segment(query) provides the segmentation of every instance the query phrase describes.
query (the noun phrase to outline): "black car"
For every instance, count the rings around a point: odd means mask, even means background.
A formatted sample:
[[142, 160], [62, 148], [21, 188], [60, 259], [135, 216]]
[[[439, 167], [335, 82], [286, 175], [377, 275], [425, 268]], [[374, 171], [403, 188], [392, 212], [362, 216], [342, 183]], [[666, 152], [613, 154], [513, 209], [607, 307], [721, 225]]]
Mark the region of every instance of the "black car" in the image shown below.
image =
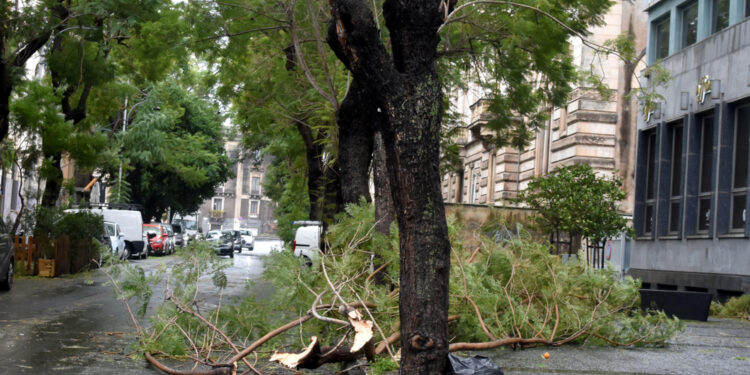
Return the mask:
[[234, 251], [240, 251], [241, 253], [242, 245], [242, 241], [241, 232], [238, 230], [226, 230], [222, 231], [222, 235], [224, 235], [224, 233], [228, 233], [231, 237], [233, 241], [234, 247]]
[[12, 288], [14, 271], [13, 245], [10, 236], [7, 232], [4, 225], [0, 220], [0, 290], [7, 291]]
[[220, 235], [217, 239], [211, 241], [214, 246], [215, 251], [220, 255], [229, 255], [232, 259], [234, 256], [234, 242], [233, 237], [231, 231], [222, 231]]
[[181, 225], [179, 224], [171, 224], [172, 227], [174, 235], [174, 239], [175, 245], [179, 247], [183, 247], [185, 245], [183, 229]]

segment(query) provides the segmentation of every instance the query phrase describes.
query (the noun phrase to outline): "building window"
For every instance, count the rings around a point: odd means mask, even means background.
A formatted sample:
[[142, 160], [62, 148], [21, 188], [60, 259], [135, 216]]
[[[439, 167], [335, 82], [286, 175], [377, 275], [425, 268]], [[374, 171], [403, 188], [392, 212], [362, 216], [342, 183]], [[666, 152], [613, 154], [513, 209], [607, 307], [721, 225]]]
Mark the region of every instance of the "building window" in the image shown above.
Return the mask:
[[642, 233], [647, 234], [652, 234], [654, 227], [654, 211], [656, 199], [656, 175], [657, 159], [656, 155], [657, 147], [656, 132], [652, 131], [646, 135], [646, 143], [645, 147], [646, 155], [646, 179], [645, 187], [646, 191], [644, 212]]
[[242, 194], [247, 195], [251, 194], [250, 193], [250, 183], [251, 167], [250, 165], [246, 160], [243, 164], [242, 188]]
[[669, 31], [670, 25], [669, 14], [662, 19], [654, 23], [655, 37], [655, 48], [656, 58], [659, 59], [667, 57], [669, 54], [669, 41], [670, 33]]
[[258, 201], [251, 201], [250, 204], [250, 214], [253, 215], [258, 215], [258, 211], [259, 203]]
[[478, 189], [480, 176], [480, 172], [478, 169], [474, 170], [472, 174], [472, 178], [470, 194], [470, 202], [471, 204], [475, 204], [477, 199], [477, 194], [476, 194]]
[[240, 214], [241, 217], [243, 218], [247, 218], [248, 216], [249, 204], [249, 200], [247, 199], [241, 199]]
[[681, 18], [682, 28], [681, 26], [682, 40], [681, 47], [684, 48], [694, 44], [697, 40], [698, 9], [698, 1], [694, 1], [683, 8], [681, 14]]
[[750, 105], [746, 105], [736, 109], [735, 116], [735, 135], [732, 190], [731, 229], [741, 231], [745, 230], [747, 204], [748, 177], [748, 156], [750, 140]]
[[683, 154], [682, 150], [683, 140], [683, 127], [681, 125], [672, 127], [671, 148], [671, 166], [670, 189], [669, 218], [669, 230], [670, 234], [676, 234], [680, 232], [681, 214], [680, 216], [681, 208], [682, 188], [681, 184], [682, 168], [682, 158]]
[[260, 177], [252, 177], [251, 194], [254, 195], [260, 195]]
[[712, 0], [712, 33], [720, 31], [729, 26], [729, 10], [730, 0]]
[[215, 211], [222, 211], [223, 209], [223, 199], [219, 198], [214, 198], [212, 204], [212, 210]]
[[699, 118], [700, 130], [700, 146], [699, 165], [700, 169], [699, 174], [698, 211], [697, 232], [707, 232], [711, 223], [711, 206], [712, 184], [712, 176], [714, 137], [713, 135], [714, 121], [713, 114]]

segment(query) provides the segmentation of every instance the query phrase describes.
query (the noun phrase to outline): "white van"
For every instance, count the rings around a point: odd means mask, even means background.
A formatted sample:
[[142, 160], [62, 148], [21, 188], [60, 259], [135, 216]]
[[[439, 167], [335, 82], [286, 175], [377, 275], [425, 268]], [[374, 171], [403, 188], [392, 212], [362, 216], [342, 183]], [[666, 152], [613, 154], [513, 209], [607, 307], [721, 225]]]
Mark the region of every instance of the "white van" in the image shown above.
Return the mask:
[[295, 256], [305, 258], [307, 263], [311, 262], [316, 257], [317, 257], [320, 250], [320, 245], [322, 230], [322, 223], [318, 221], [294, 221], [292, 225], [300, 225], [300, 227], [296, 229], [295, 238], [292, 247]]
[[[92, 208], [87, 210], [92, 213], [102, 215], [104, 220], [118, 224], [124, 237], [126, 250], [129, 257], [136, 256], [145, 259], [148, 255], [147, 247], [143, 245], [146, 243], [143, 238], [142, 226], [143, 224], [140, 211], [103, 208]], [[64, 212], [77, 212], [82, 211], [81, 209], [69, 209]]]

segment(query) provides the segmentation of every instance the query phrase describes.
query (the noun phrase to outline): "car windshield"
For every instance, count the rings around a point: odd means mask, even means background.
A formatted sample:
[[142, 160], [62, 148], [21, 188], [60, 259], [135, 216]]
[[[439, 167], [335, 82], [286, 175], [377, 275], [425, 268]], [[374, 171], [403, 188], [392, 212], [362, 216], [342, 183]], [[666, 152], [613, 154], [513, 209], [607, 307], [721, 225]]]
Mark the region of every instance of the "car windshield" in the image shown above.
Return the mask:
[[207, 238], [210, 239], [219, 238], [220, 236], [220, 232], [215, 231], [211, 231], [207, 233]]
[[159, 231], [157, 228], [153, 227], [144, 227], [143, 230], [143, 234], [146, 235], [153, 233], [154, 234], [159, 235]]
[[116, 235], [116, 231], [115, 226], [114, 224], [105, 223], [105, 228], [107, 236], [114, 236]]
[[224, 239], [230, 239], [234, 236], [233, 235], [232, 231], [221, 232], [221, 237]]
[[246, 230], [242, 230], [241, 232], [240, 230], [241, 235], [251, 235], [251, 233], [250, 232]]
[[196, 221], [190, 220], [178, 219], [176, 219], [172, 222], [180, 225], [186, 230], [197, 230], [197, 228]]
[[174, 233], [182, 233], [182, 228], [181, 226], [177, 224], [173, 224], [172, 226]]

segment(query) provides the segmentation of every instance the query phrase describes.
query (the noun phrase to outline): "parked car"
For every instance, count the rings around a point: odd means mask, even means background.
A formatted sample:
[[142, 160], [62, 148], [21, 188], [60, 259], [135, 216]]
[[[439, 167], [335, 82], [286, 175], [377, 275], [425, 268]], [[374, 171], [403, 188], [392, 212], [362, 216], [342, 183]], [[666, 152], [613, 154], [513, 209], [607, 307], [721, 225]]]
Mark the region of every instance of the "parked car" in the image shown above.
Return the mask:
[[243, 248], [247, 248], [249, 250], [253, 250], [254, 246], [254, 237], [251, 231], [243, 229], [244, 230], [240, 230], [241, 239], [241, 243]]
[[178, 224], [171, 224], [174, 234], [174, 242], [176, 246], [180, 247], [184, 247], [186, 244], [186, 236], [183, 230], [182, 225]]
[[215, 230], [211, 230], [213, 231], [210, 231], [206, 234], [205, 239], [206, 240], [210, 242], [216, 242], [221, 236], [221, 231]]
[[242, 246], [242, 238], [239, 230], [225, 230], [221, 232], [223, 233], [227, 233], [232, 237], [233, 245], [233, 251], [237, 251], [241, 252]]
[[148, 253], [165, 255], [169, 253], [170, 246], [168, 233], [162, 224], [154, 223], [150, 224], [143, 224], [143, 235], [147, 238], [148, 244]]
[[[229, 255], [230, 259], [234, 257], [234, 238], [231, 231], [226, 231], [211, 233], [215, 231], [211, 231], [208, 235], [213, 235], [209, 240], [212, 244], [215, 250], [218, 255]], [[216, 233], [219, 233], [217, 238]]]
[[304, 257], [306, 264], [312, 264], [312, 260], [316, 258], [320, 250], [320, 244], [322, 232], [322, 223], [318, 221], [295, 221], [292, 225], [301, 225], [295, 232], [295, 238], [292, 244], [292, 249], [295, 257]]
[[0, 290], [5, 291], [12, 289], [14, 273], [14, 259], [13, 244], [10, 236], [6, 230], [4, 224], [0, 220]]
[[162, 228], [166, 231], [168, 236], [167, 240], [168, 250], [167, 250], [169, 254], [174, 253], [176, 246], [174, 232], [171, 224], [168, 224], [162, 223]]
[[130, 255], [128, 249], [125, 244], [124, 235], [121, 230], [119, 224], [112, 222], [108, 221], [104, 221], [105, 233], [105, 239], [104, 243], [109, 244], [113, 255], [122, 259], [127, 259]]
[[[135, 210], [128, 210], [101, 208], [92, 208], [89, 212], [101, 215], [105, 221], [113, 222], [119, 224], [124, 237], [125, 245], [127, 248], [129, 256], [136, 256], [145, 259], [148, 255], [148, 248], [147, 243], [142, 232], [143, 221], [140, 212]], [[64, 212], [77, 212], [82, 211], [79, 209], [69, 209]]]

